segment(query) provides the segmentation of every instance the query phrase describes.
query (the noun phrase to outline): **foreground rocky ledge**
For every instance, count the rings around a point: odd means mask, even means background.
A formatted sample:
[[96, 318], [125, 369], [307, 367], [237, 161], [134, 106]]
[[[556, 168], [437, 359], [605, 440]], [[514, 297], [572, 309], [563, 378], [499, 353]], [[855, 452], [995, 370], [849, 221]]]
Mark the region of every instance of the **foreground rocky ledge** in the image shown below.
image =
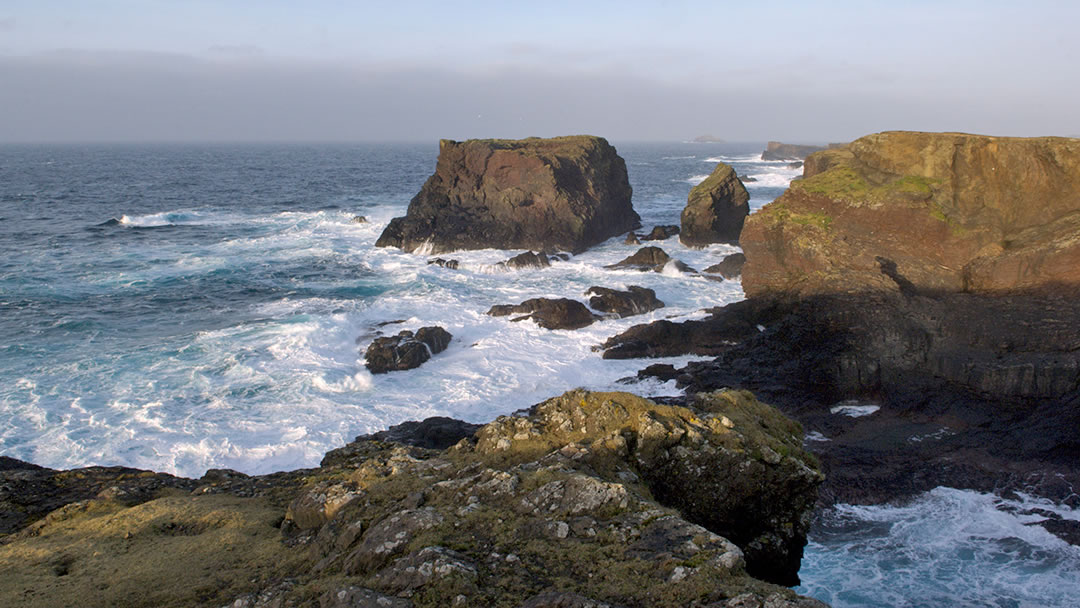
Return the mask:
[[[527, 414], [500, 418], [445, 450], [427, 449], [380, 438], [444, 445], [476, 428], [442, 418], [359, 440], [327, 454], [320, 468], [258, 477], [212, 470], [200, 481], [126, 469], [88, 469], [60, 473], [4, 458], [0, 499], [10, 535], [0, 539], [0, 604], [27, 606], [83, 605], [287, 607], [406, 606], [737, 606], [814, 607], [822, 604], [750, 575], [793, 584], [820, 475], [814, 459], [801, 449], [801, 428], [745, 392], [723, 391], [699, 396], [689, 407], [659, 405], [626, 393], [571, 392], [533, 407]], [[49, 502], [47, 515], [35, 507], [35, 497]]]
[[640, 218], [631, 205], [631, 190], [624, 161], [605, 139], [591, 136], [568, 136], [548, 139], [441, 141], [436, 170], [409, 204], [406, 216], [392, 219], [376, 243], [378, 247], [398, 247], [406, 251], [421, 249], [431, 253], [483, 248], [581, 251], [606, 239], [640, 227]]

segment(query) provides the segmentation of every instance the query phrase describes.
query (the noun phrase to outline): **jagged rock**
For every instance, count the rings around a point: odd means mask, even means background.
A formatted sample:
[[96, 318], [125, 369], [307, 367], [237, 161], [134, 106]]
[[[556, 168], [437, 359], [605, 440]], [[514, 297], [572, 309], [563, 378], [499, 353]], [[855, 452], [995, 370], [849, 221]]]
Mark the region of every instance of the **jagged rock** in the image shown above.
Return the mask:
[[[797, 606], [800, 598], [789, 590], [748, 576], [758, 559], [789, 568], [790, 554], [764, 554], [802, 530], [796, 511], [813, 500], [813, 487], [821, 477], [801, 447], [798, 427], [745, 393], [721, 392], [700, 397], [691, 407], [665, 406], [624, 393], [591, 393], [578, 390], [534, 406], [527, 414], [502, 417], [444, 452], [365, 437], [328, 454], [320, 468], [254, 477], [218, 470], [199, 483], [252, 484], [266, 491], [260, 495], [168, 494], [131, 507], [104, 498], [71, 503], [0, 543], [4, 575], [0, 605], [75, 605], [89, 597], [111, 606], [202, 605], [257, 608], [344, 607], [539, 606], [704, 606], [733, 599], [773, 606]], [[0, 459], [0, 469], [15, 476], [33, 474], [34, 467]], [[103, 586], [101, 572], [122, 572]], [[792, 571], [775, 576], [789, 581]]]
[[754, 183], [760, 181], [756, 178], [751, 176], [739, 175], [738, 178], [742, 183]]
[[455, 259], [450, 259], [448, 260], [440, 257], [426, 261], [429, 265], [433, 264], [442, 267], [453, 270], [459, 269], [460, 265], [459, 261]]
[[631, 191], [624, 161], [603, 137], [575, 136], [548, 139], [441, 141], [436, 170], [411, 201], [406, 216], [392, 219], [375, 246], [439, 252], [483, 248], [579, 251], [640, 226], [640, 218], [631, 206]]
[[785, 166], [789, 169], [798, 169], [803, 167], [805, 162], [801, 161], [794, 161]]
[[498, 264], [497, 266], [504, 268], [518, 269], [531, 268], [544, 268], [550, 266], [550, 261], [547, 255], [543, 253], [535, 253], [527, 251]]
[[412, 369], [417, 367], [429, 359], [447, 348], [452, 338], [451, 334], [441, 327], [432, 326], [419, 329], [414, 333], [406, 329], [395, 336], [376, 338], [367, 349], [365, 355], [367, 368], [374, 374]]
[[602, 345], [604, 358], [615, 359], [676, 356], [688, 354], [714, 356], [724, 353], [740, 342], [755, 337], [760, 331], [759, 326], [763, 327], [781, 314], [779, 304], [767, 301], [740, 301], [720, 309], [712, 309], [710, 318], [679, 323], [663, 319], [648, 324], [636, 325], [622, 333], [610, 338]]
[[357, 215], [351, 219], [352, 224], [353, 223], [367, 223], [368, 221], [366, 217], [367, 216]]
[[449, 417], [428, 417], [422, 421], [407, 421], [371, 435], [360, 436], [356, 440], [390, 441], [430, 449], [445, 449], [455, 444], [462, 439], [472, 436], [481, 426], [450, 418]]
[[680, 261], [672, 258], [662, 249], [651, 245], [640, 249], [632, 255], [617, 263], [604, 267], [608, 269], [628, 268], [643, 271], [662, 272], [670, 261], [678, 271], [692, 273], [697, 271]]
[[622, 291], [596, 286], [592, 286], [585, 292], [586, 296], [592, 296], [589, 301], [589, 306], [598, 311], [615, 314], [621, 317], [643, 314], [665, 306], [663, 302], [656, 298], [654, 290], [637, 286], [629, 286], [626, 291]]
[[633, 245], [641, 245], [641, 240], [638, 234], [634, 232], [629, 232], [624, 240], [624, 244]]
[[733, 168], [721, 161], [707, 179], [692, 188], [688, 196], [688, 202], [681, 215], [681, 230], [679, 234], [680, 242], [691, 247], [701, 247], [713, 243], [737, 243], [744, 222], [749, 212], [749, 195]]
[[531, 319], [543, 328], [550, 329], [578, 329], [588, 326], [597, 320], [597, 316], [590, 312], [584, 304], [578, 301], [565, 298], [554, 299], [544, 298], [533, 298], [516, 305], [496, 305], [491, 307], [487, 314], [494, 316], [505, 316], [513, 314], [520, 314], [524, 315], [511, 320], [516, 321]]
[[703, 272], [708, 273], [719, 274], [726, 279], [733, 279], [741, 276], [742, 268], [746, 261], [745, 254], [740, 252], [726, 256], [720, 263], [707, 267]]
[[673, 236], [678, 235], [680, 231], [680, 227], [676, 225], [661, 225], [659, 226], [655, 226], [648, 235], [641, 237], [641, 240], [664, 240]]
[[[782, 293], [805, 295], [900, 289], [894, 277], [900, 274], [918, 292], [998, 291], [1080, 283], [1080, 140], [1061, 138], [1008, 138], [949, 133], [886, 132], [863, 137], [844, 148], [820, 152], [808, 158], [803, 179], [793, 182], [788, 191], [747, 220], [740, 243], [747, 257], [742, 286], [748, 296]], [[892, 276], [882, 272], [881, 258], [894, 266]]]
[[[824, 146], [808, 145], [786, 144], [775, 141], [771, 141], [767, 143], [766, 150], [761, 154], [761, 159], [765, 161], [780, 161], [785, 160], [798, 161], [802, 160], [811, 154], [826, 149]], [[831, 144], [832, 147], [839, 144]]]

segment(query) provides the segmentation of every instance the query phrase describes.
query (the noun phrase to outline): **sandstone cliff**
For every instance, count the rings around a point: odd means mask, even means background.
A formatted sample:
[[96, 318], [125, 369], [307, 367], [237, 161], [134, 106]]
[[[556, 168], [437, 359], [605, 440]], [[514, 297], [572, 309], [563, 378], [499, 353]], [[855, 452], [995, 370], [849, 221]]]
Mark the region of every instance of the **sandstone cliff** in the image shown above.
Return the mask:
[[378, 247], [395, 246], [410, 252], [422, 247], [433, 252], [487, 248], [582, 251], [592, 245], [640, 226], [640, 218], [632, 207], [625, 162], [602, 137], [572, 136], [548, 139], [441, 141], [436, 170], [411, 201], [406, 216], [392, 219], [376, 243]]
[[1061, 138], [1008, 138], [949, 133], [886, 132], [861, 138], [845, 148], [818, 152], [807, 159], [803, 179], [795, 181], [786, 193], [747, 220], [739, 241], [747, 256], [742, 284], [748, 296], [782, 292], [803, 294], [905, 289], [954, 292], [1027, 289], [1080, 281], [1080, 140]]

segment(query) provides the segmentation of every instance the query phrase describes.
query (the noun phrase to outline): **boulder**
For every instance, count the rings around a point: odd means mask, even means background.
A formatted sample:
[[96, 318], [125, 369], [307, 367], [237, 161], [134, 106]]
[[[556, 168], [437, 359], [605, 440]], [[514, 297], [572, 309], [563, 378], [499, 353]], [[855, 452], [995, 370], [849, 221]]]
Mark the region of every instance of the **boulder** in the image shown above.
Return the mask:
[[807, 159], [803, 179], [793, 182], [788, 191], [748, 219], [739, 242], [748, 257], [742, 280], [747, 296], [783, 293], [804, 295], [869, 291], [902, 291], [899, 275], [917, 292], [996, 292], [1080, 283], [1080, 140], [1063, 138], [1008, 138], [949, 133], [886, 132], [863, 137], [844, 148], [816, 153]]
[[544, 298], [533, 298], [516, 305], [495, 305], [486, 313], [492, 316], [507, 316], [513, 314], [522, 314], [522, 316], [511, 320], [516, 321], [531, 319], [543, 328], [550, 329], [579, 329], [592, 324], [598, 318], [584, 304], [578, 301], [565, 298], [554, 299]]
[[640, 226], [639, 215], [633, 210], [625, 163], [603, 137], [571, 136], [547, 139], [442, 141], [435, 171], [410, 203], [405, 217], [393, 218], [377, 241], [376, 246], [438, 252], [483, 248], [579, 251]]
[[823, 146], [807, 145], [787, 144], [775, 141], [771, 141], [767, 143], [766, 150], [761, 154], [761, 159], [765, 161], [801, 161], [812, 153], [827, 149]]
[[448, 260], [440, 257], [426, 261], [430, 265], [437, 265], [437, 266], [453, 270], [459, 269], [460, 265], [459, 261], [455, 259]]
[[620, 317], [626, 317], [646, 313], [664, 307], [664, 303], [656, 298], [654, 290], [637, 286], [629, 286], [626, 291], [622, 291], [596, 286], [592, 286], [584, 294], [591, 297], [588, 305], [595, 310], [614, 314]]
[[368, 221], [366, 217], [367, 216], [357, 215], [351, 219], [352, 224], [353, 223], [367, 223]]
[[624, 240], [624, 244], [633, 245], [641, 245], [641, 240], [638, 234], [634, 232], [628, 232]]
[[632, 255], [617, 263], [604, 267], [608, 269], [620, 269], [625, 268], [638, 270], [643, 272], [647, 271], [662, 272], [669, 263], [673, 263], [676, 269], [682, 272], [697, 272], [692, 268], [678, 260], [672, 258], [662, 249], [651, 245], [640, 249]]
[[394, 336], [376, 338], [365, 352], [366, 366], [371, 373], [375, 374], [406, 370], [416, 368], [436, 354], [446, 349], [453, 336], [440, 326], [423, 327], [415, 332], [405, 330]]
[[680, 230], [679, 226], [675, 225], [662, 225], [658, 226], [655, 226], [648, 235], [641, 237], [641, 240], [663, 240], [679, 234]]
[[726, 279], [733, 279], [740, 276], [746, 260], [745, 254], [739, 252], [726, 256], [720, 263], [707, 267], [703, 272], [708, 273], [719, 274]]
[[547, 255], [543, 253], [535, 253], [527, 251], [496, 265], [501, 268], [517, 269], [534, 268], [544, 268], [550, 266], [550, 261]]
[[749, 194], [730, 166], [721, 161], [707, 179], [692, 188], [689, 194], [687, 204], [681, 215], [681, 223], [680, 242], [690, 247], [701, 247], [713, 243], [737, 243], [744, 222], [749, 212]]
[[445, 449], [453, 445], [462, 439], [472, 436], [481, 426], [446, 417], [437, 416], [427, 418], [422, 421], [408, 421], [392, 426], [386, 430], [367, 435], [357, 437], [354, 441], [388, 441], [430, 449]]

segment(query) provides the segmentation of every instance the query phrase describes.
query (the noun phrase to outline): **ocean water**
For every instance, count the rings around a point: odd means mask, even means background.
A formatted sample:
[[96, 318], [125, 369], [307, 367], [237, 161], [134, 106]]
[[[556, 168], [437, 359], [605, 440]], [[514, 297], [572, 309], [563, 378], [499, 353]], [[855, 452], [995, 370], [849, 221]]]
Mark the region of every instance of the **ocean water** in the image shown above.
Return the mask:
[[[636, 251], [619, 237], [545, 270], [501, 271], [493, 265], [521, 251], [481, 250], [445, 255], [462, 261], [457, 272], [426, 264], [428, 257], [373, 247], [388, 219], [404, 214], [408, 202], [434, 168], [438, 144], [426, 144], [203, 146], [0, 146], [0, 454], [47, 466], [126, 465], [197, 477], [211, 467], [227, 467], [254, 474], [315, 465], [325, 452], [355, 437], [402, 421], [442, 414], [482, 423], [576, 387], [629, 390], [647, 395], [676, 394], [673, 382], [618, 383], [652, 361], [604, 361], [592, 347], [633, 325], [662, 318], [681, 320], [702, 317], [701, 309], [742, 299], [739, 282], [717, 282], [672, 270], [657, 274], [602, 269]], [[807, 549], [799, 590], [840, 606], [1072, 606], [1080, 595], [1080, 559], [1075, 548], [1028, 524], [1039, 516], [992, 496], [941, 488], [904, 507], [840, 507], [823, 515]], [[757, 181], [747, 183], [753, 210], [776, 198], [801, 171], [759, 160], [763, 145], [614, 143], [626, 162], [643, 226], [677, 224], [689, 190], [723, 160]], [[552, 331], [485, 315], [490, 306], [541, 296], [580, 297], [591, 285], [652, 287], [667, 307], [643, 316], [603, 321], [578, 331]], [[416, 370], [373, 376], [364, 369], [363, 351], [374, 336], [438, 324], [454, 334], [450, 347]], [[683, 248], [675, 237], [655, 244], [699, 270], [737, 249], [719, 244], [700, 251]], [[1079, 517], [1067, 507], [1051, 507], [1070, 519]], [[692, 357], [664, 359], [680, 366]]]

